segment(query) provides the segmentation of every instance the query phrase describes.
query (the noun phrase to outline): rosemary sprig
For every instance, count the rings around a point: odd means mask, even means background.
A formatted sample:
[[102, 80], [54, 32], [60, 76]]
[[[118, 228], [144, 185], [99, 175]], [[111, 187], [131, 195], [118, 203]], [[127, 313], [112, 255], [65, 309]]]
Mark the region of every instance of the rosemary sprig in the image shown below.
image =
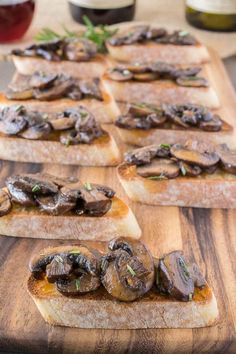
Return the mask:
[[78, 37], [86, 38], [92, 41], [97, 45], [98, 51], [103, 53], [107, 51], [106, 50], [105, 42], [117, 32], [117, 29], [111, 30], [106, 26], [102, 25], [95, 27], [92, 23], [87, 16], [83, 16], [83, 20], [85, 24], [86, 28], [84, 32], [77, 33], [69, 30], [64, 26], [62, 26], [64, 33], [60, 34], [54, 31], [47, 27], [42, 29], [35, 37], [36, 41], [44, 42], [51, 41], [59, 39], [72, 38], [80, 38]]

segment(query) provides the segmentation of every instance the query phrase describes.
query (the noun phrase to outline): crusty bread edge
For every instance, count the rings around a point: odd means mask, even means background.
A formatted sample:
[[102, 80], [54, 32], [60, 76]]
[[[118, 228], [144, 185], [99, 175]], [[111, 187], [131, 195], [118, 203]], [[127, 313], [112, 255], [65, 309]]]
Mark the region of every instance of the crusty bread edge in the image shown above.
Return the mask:
[[52, 325], [86, 328], [121, 329], [161, 328], [194, 328], [210, 326], [214, 325], [217, 321], [219, 314], [216, 299], [212, 291], [209, 288], [210, 294], [208, 299], [198, 301], [182, 302], [173, 300], [166, 298], [160, 298], [160, 301], [146, 300], [141, 299], [130, 303], [119, 302], [109, 296], [104, 298], [88, 298], [82, 295], [76, 298], [71, 298], [65, 297], [58, 293], [54, 296], [46, 295], [42, 295], [37, 287], [37, 281], [31, 276], [28, 281], [28, 291], [45, 321]]
[[184, 176], [173, 179], [154, 180], [150, 180], [137, 175], [136, 170], [136, 166], [124, 163], [117, 167], [119, 179], [126, 193], [131, 200], [151, 205], [170, 206], [201, 207], [199, 208], [236, 208], [236, 176], [222, 172], [216, 174], [194, 177], [186, 177]]
[[0, 159], [13, 161], [37, 163], [53, 163], [86, 166], [116, 166], [120, 161], [120, 152], [114, 139], [109, 133], [108, 135], [97, 139], [90, 144], [81, 144], [66, 146], [57, 141], [43, 140], [31, 140], [18, 137], [12, 137], [0, 135]]
[[100, 217], [69, 215], [62, 215], [54, 216], [41, 213], [36, 209], [31, 209], [15, 207], [7, 214], [0, 217], [0, 234], [8, 236], [43, 239], [78, 240], [109, 241], [115, 237], [124, 236], [131, 237], [138, 240], [141, 236], [141, 230], [135, 217], [131, 209], [120, 199], [113, 196], [111, 209], [104, 215]]

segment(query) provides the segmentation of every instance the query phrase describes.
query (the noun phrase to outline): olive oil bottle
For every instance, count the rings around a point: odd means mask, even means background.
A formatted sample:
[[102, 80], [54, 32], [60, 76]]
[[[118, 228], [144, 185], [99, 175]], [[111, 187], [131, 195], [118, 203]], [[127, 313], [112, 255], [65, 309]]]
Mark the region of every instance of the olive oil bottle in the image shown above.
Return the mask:
[[236, 31], [236, 0], [186, 0], [186, 18], [189, 23], [195, 27], [208, 30], [215, 31], [226, 31], [224, 32]]

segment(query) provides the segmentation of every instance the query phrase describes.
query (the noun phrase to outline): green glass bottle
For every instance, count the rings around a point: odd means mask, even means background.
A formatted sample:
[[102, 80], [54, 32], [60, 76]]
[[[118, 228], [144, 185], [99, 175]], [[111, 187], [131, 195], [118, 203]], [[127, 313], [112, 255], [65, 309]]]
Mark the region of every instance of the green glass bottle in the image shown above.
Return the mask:
[[208, 30], [215, 31], [226, 31], [224, 32], [236, 31], [236, 0], [186, 0], [186, 18], [189, 23], [195, 27]]

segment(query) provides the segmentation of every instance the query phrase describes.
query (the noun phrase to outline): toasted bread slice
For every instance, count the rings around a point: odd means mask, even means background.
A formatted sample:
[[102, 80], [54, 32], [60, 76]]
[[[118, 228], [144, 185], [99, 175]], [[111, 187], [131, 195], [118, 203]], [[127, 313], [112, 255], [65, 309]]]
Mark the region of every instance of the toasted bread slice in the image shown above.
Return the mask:
[[196, 177], [178, 177], [174, 179], [152, 180], [139, 176], [136, 171], [136, 166], [123, 163], [118, 168], [118, 176], [121, 183], [127, 194], [132, 200], [146, 204], [157, 205], [167, 205], [191, 207], [212, 208], [236, 208], [236, 175], [220, 171], [215, 173]]
[[67, 146], [59, 142], [59, 139], [55, 140], [30, 140], [21, 138], [16, 136], [12, 137], [0, 134], [0, 159], [13, 161], [37, 163], [53, 163], [86, 166], [116, 166], [120, 161], [120, 152], [113, 137], [109, 134], [99, 137], [89, 144], [80, 144]]
[[116, 197], [112, 197], [112, 208], [104, 215], [99, 217], [95, 216], [85, 216], [87, 215], [78, 216], [73, 213], [69, 213], [62, 215], [54, 216], [43, 213], [38, 209], [33, 207], [29, 208], [22, 207], [15, 204], [9, 213], [0, 217], [0, 234], [10, 236], [32, 238], [41, 238], [67, 240], [72, 239], [100, 241], [108, 241], [115, 237], [125, 235], [137, 239], [141, 237], [141, 231], [134, 215], [129, 207], [120, 199]]
[[42, 58], [36, 57], [29, 57], [25, 56], [11, 55], [16, 68], [19, 73], [25, 75], [32, 75], [36, 71], [42, 71], [46, 73], [52, 73], [58, 74], [63, 73], [75, 77], [88, 79], [89, 78], [101, 77], [104, 72], [109, 65], [106, 57], [101, 55], [97, 55], [94, 59], [87, 61], [81, 62], [65, 61], [65, 60], [57, 62], [55, 61], [49, 61]]
[[52, 325], [56, 325], [83, 328], [127, 329], [156, 328], [193, 328], [209, 326], [215, 324], [218, 317], [218, 311], [216, 299], [211, 289], [207, 286], [201, 290], [195, 290], [193, 301], [187, 302], [181, 302], [158, 294], [153, 290], [146, 294], [140, 299], [130, 303], [119, 302], [115, 300], [102, 288], [88, 294], [84, 294], [75, 298], [69, 298], [62, 295], [56, 290], [54, 284], [50, 284], [45, 280], [35, 280], [32, 275], [28, 281], [28, 290], [45, 321]]
[[103, 82], [106, 89], [110, 94], [114, 96], [115, 100], [132, 103], [139, 102], [144, 102], [150, 104], [161, 104], [165, 103], [174, 104], [186, 104], [190, 102], [193, 104], [199, 104], [211, 108], [220, 108], [220, 103], [216, 93], [212, 87], [186, 87], [177, 85], [176, 83], [168, 80], [159, 80], [148, 82], [137, 82], [133, 81], [121, 82], [110, 80], [104, 74]]
[[154, 144], [158, 141], [164, 141], [168, 144], [173, 144], [177, 141], [180, 143], [184, 143], [188, 139], [196, 139], [197, 136], [201, 141], [206, 142], [210, 141], [217, 143], [221, 143], [225, 141], [225, 139], [230, 137], [233, 141], [233, 127], [227, 123], [223, 121], [222, 130], [217, 132], [211, 132], [203, 131], [199, 129], [180, 129], [176, 128], [172, 129], [168, 128], [158, 128], [146, 130], [140, 129], [129, 129], [117, 128], [120, 136], [125, 143], [133, 145], [141, 146], [145, 146]]
[[207, 49], [204, 45], [200, 44], [194, 45], [185, 45], [162, 44], [149, 42], [145, 44], [133, 44], [127, 45], [113, 46], [107, 43], [107, 48], [111, 57], [119, 61], [128, 62], [152, 62], [157, 60], [160, 61], [168, 62], [172, 64], [198, 64], [208, 62], [210, 59], [209, 54]]

